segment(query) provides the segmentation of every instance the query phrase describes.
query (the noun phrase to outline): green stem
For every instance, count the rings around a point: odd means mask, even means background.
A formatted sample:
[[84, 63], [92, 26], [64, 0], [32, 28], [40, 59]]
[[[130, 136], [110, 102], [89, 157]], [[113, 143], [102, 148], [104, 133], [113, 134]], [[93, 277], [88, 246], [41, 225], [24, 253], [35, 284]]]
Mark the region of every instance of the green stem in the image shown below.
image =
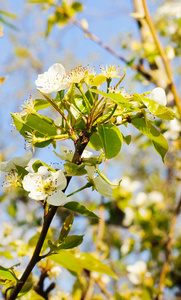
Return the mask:
[[84, 101], [87, 109], [88, 113], [89, 114], [91, 110], [91, 106], [88, 99], [87, 98], [84, 92], [81, 84], [78, 84], [77, 86], [82, 95]]
[[102, 179], [110, 185], [113, 186], [118, 187], [119, 183], [120, 183], [119, 181], [118, 186], [117, 184], [113, 184], [111, 181], [110, 182], [106, 176], [104, 176], [98, 168], [95, 168], [97, 173], [99, 174]]
[[67, 197], [69, 197], [83, 190], [92, 186], [94, 185], [90, 182], [89, 182], [81, 188], [77, 190], [76, 191], [71, 193], [72, 194], [67, 195]]

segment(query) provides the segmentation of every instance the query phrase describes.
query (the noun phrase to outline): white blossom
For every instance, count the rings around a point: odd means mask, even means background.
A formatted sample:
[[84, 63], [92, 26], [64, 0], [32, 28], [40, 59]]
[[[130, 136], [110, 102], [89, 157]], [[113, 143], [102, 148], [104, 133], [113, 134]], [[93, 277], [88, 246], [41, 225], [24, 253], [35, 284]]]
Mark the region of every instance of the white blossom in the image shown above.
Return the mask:
[[66, 195], [61, 191], [65, 189], [65, 188], [67, 184], [67, 181], [65, 176], [62, 170], [60, 170], [56, 172], [50, 172], [50, 176], [42, 175], [42, 172], [34, 173], [30, 173], [25, 176], [22, 183], [25, 190], [29, 192], [29, 197], [33, 199], [38, 201], [41, 200], [45, 200], [50, 204], [56, 206], [63, 205], [66, 201]]
[[119, 73], [121, 69], [119, 68], [121, 67], [117, 67], [114, 65], [109, 65], [109, 68], [106, 64], [105, 69], [102, 65], [100, 68], [102, 72], [102, 74], [99, 74], [109, 79], [114, 78], [118, 78], [121, 76], [118, 76]]
[[153, 191], [149, 193], [148, 196], [148, 201], [153, 204], [155, 203], [159, 203], [164, 201], [164, 197], [163, 194], [157, 191]]
[[117, 124], [122, 124], [122, 120], [123, 122], [122, 116], [118, 116], [116, 120]]
[[160, 87], [155, 87], [157, 88], [154, 88], [151, 92], [149, 96], [150, 99], [155, 101], [156, 102], [161, 105], [166, 106], [167, 102], [166, 94], [165, 93], [164, 89]]
[[5, 172], [9, 172], [14, 169], [16, 169], [16, 165], [22, 167], [26, 167], [31, 159], [32, 157], [32, 153], [30, 150], [26, 152], [25, 153], [23, 157], [15, 157], [10, 160], [6, 161], [1, 163], [0, 168], [0, 170]]
[[137, 261], [136, 263], [132, 265], [128, 265], [127, 268], [126, 268], [129, 273], [128, 272], [128, 277], [131, 282], [136, 285], [141, 284], [143, 281], [145, 274], [147, 270], [147, 266], [145, 262], [143, 261]]
[[134, 216], [134, 212], [132, 208], [128, 207], [127, 206], [124, 210], [125, 215], [123, 220], [123, 224], [124, 226], [128, 226], [131, 225], [132, 221], [133, 223]]
[[60, 275], [62, 271], [60, 267], [59, 266], [55, 266], [49, 270], [48, 273], [49, 278], [52, 279], [52, 277], [56, 278], [56, 277], [60, 276]]
[[141, 184], [138, 180], [130, 181], [132, 180], [128, 177], [126, 176], [125, 175], [122, 179], [120, 186], [125, 190], [129, 191], [130, 192], [134, 192], [140, 188]]
[[87, 174], [88, 179], [92, 180], [93, 183], [95, 188], [102, 196], [107, 197], [112, 197], [112, 193], [113, 193], [111, 188], [109, 184], [99, 175], [97, 175], [96, 170], [94, 166], [86, 166]]
[[22, 109], [21, 113], [20, 114], [24, 116], [25, 115], [27, 115], [31, 113], [36, 113], [36, 111], [34, 107], [35, 105], [35, 100], [32, 100], [32, 98], [31, 94], [28, 101], [27, 99], [23, 102], [25, 103], [21, 105]]
[[48, 71], [43, 74], [38, 75], [38, 79], [35, 82], [35, 83], [39, 88], [40, 91], [46, 94], [48, 94], [52, 92], [55, 92], [63, 90], [67, 87], [67, 85], [64, 81], [63, 83], [63, 78], [65, 75], [66, 74], [65, 69], [63, 65], [58, 63], [54, 63], [48, 70]]
[[16, 171], [12, 171], [6, 175], [5, 180], [3, 183], [2, 187], [7, 188], [10, 190], [11, 188], [20, 186], [19, 180], [21, 176], [20, 177]]
[[181, 123], [176, 119], [169, 121], [168, 128], [168, 130], [164, 133], [164, 137], [167, 139], [175, 140], [179, 138], [181, 131]]
[[147, 194], [143, 192], [139, 192], [136, 196], [134, 200], [134, 201], [137, 206], [141, 206], [145, 204], [147, 199]]

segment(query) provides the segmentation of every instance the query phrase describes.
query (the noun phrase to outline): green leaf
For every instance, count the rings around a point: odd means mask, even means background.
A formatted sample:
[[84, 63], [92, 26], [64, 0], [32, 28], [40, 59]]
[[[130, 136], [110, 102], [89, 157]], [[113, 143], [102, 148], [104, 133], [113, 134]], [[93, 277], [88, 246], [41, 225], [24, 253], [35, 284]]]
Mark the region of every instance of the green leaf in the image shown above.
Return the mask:
[[16, 277], [10, 269], [5, 268], [1, 266], [0, 267], [0, 280], [5, 280], [18, 281], [17, 277]]
[[120, 152], [122, 145], [123, 139], [122, 135], [120, 131], [115, 125], [111, 124], [106, 124], [102, 125], [98, 125], [98, 132], [104, 148], [106, 158], [109, 159], [114, 157]]
[[88, 144], [88, 146], [97, 151], [98, 151], [103, 148], [103, 146], [99, 135], [97, 135], [99, 134], [95, 132], [91, 135], [90, 140]]
[[59, 242], [64, 240], [67, 236], [72, 226], [74, 218], [73, 213], [71, 213], [65, 220], [62, 227], [59, 238]]
[[71, 6], [71, 8], [72, 8], [77, 12], [79, 12], [83, 10], [83, 7], [81, 3], [79, 2], [73, 2]]
[[81, 253], [79, 254], [75, 254], [76, 258], [80, 261], [79, 262], [83, 268], [88, 270], [97, 272], [106, 274], [114, 278], [114, 279], [118, 279], [114, 272], [112, 271], [110, 267], [103, 263], [92, 255], [88, 253]]
[[33, 0], [26, 2], [29, 4], [41, 4], [46, 3], [47, 5], [47, 0]]
[[32, 167], [34, 171], [34, 172], [38, 172], [38, 169], [42, 166], [48, 167], [47, 168], [47, 169], [52, 171], [55, 172], [55, 170], [53, 169], [47, 164], [39, 160], [38, 160], [34, 162], [32, 166]]
[[28, 173], [28, 172], [29, 171], [25, 170], [26, 169], [20, 166], [15, 165], [16, 167], [17, 173], [18, 171], [18, 176], [21, 176], [21, 179], [23, 179], [25, 175], [29, 174]]
[[0, 14], [2, 14], [6, 16], [11, 18], [16, 19], [17, 17], [15, 14], [9, 13], [5, 11], [1, 11], [0, 9]]
[[20, 298], [21, 297], [30, 291], [33, 285], [32, 281], [31, 283], [26, 282], [28, 283], [25, 283], [25, 284], [22, 289], [20, 293], [18, 294], [17, 298]]
[[7, 251], [0, 251], [0, 256], [6, 257], [8, 259], [13, 259], [13, 255], [12, 257], [11, 252], [6, 250]]
[[162, 158], [162, 159], [164, 163], [164, 159], [169, 147], [169, 145], [167, 141], [163, 136], [148, 120], [146, 122], [144, 118], [134, 118], [136, 119], [132, 119], [131, 123], [143, 134], [145, 135], [151, 140], [156, 151]]
[[148, 290], [147, 289], [143, 289], [142, 292], [141, 299], [144, 300], [151, 300], [152, 298]]
[[69, 202], [64, 205], [64, 207], [70, 210], [85, 216], [89, 217], [98, 218], [98, 216], [88, 209], [83, 205], [78, 202], [72, 201], [73, 202]]
[[87, 114], [87, 109], [81, 96], [77, 95], [75, 97], [74, 104], [75, 102], [75, 107], [83, 114]]
[[128, 136], [123, 136], [123, 140], [128, 146], [130, 144], [131, 140], [131, 135], [126, 135]]
[[61, 253], [50, 255], [50, 259], [64, 267], [70, 270], [79, 274], [80, 274], [83, 269], [87, 269], [88, 270], [106, 274], [114, 278], [114, 279], [118, 279], [114, 272], [112, 271], [110, 267], [100, 261], [90, 254], [88, 253], [83, 253], [77, 254], [73, 253], [70, 251], [63, 250], [59, 252]]
[[118, 292], [119, 291], [116, 291], [114, 296], [115, 298], [115, 300], [124, 300], [126, 299], [122, 297]]
[[0, 22], [13, 29], [17, 31], [18, 30], [17, 27], [12, 24], [1, 17], [0, 18]]
[[85, 165], [83, 165], [85, 164], [77, 165], [73, 163], [68, 163], [68, 162], [64, 164], [64, 167], [66, 172], [68, 176], [81, 176], [87, 174], [87, 171], [85, 169]]
[[[51, 106], [50, 102], [46, 101], [48, 100], [40, 99], [35, 99], [34, 101], [35, 105], [34, 103], [34, 109], [37, 111], [48, 107]], [[53, 99], [53, 102], [57, 103], [57, 102], [61, 101], [59, 93], [58, 96], [55, 97], [55, 99]]]
[[64, 250], [61, 250], [60, 253], [51, 255], [49, 258], [49, 259], [55, 261], [53, 262], [57, 263], [65, 268], [74, 272], [78, 274], [80, 274], [82, 270], [82, 266], [80, 265], [79, 261], [72, 252]]
[[162, 105], [161, 105], [153, 100], [152, 100], [147, 97], [145, 97], [138, 95], [141, 99], [144, 104], [149, 110], [149, 111], [157, 117], [161, 119], [168, 120], [173, 120], [175, 116], [175, 113], [170, 109]]
[[[94, 80], [91, 80], [91, 85], [96, 86], [98, 86], [105, 82], [106, 82], [106, 77], [100, 74], [99, 74], [92, 79]], [[91, 89], [91, 91], [95, 92], [95, 90]]]
[[83, 236], [85, 235], [79, 235], [81, 236], [75, 235], [69, 235], [71, 236], [67, 236], [65, 239], [60, 245], [57, 250], [60, 251], [62, 249], [71, 249], [76, 247], [80, 245], [83, 241]]
[[[45, 137], [52, 136], [56, 135], [56, 129], [53, 124], [53, 120], [49, 118], [35, 114], [30, 114], [26, 117], [27, 116], [23, 116], [19, 113], [13, 113], [15, 114], [11, 114], [16, 128], [25, 139], [28, 131], [30, 133], [35, 132], [35, 136], [38, 137]], [[50, 140], [40, 143], [35, 143], [34, 147], [44, 147], [51, 143], [52, 142], [51, 138]]]
[[115, 103], [120, 106], [124, 108], [132, 110], [136, 110], [136, 108], [130, 103], [128, 101], [123, 95], [116, 93], [108, 93], [102, 92], [98, 90], [94, 89], [91, 89], [91, 91], [101, 95], [106, 98], [112, 99], [111, 100]]

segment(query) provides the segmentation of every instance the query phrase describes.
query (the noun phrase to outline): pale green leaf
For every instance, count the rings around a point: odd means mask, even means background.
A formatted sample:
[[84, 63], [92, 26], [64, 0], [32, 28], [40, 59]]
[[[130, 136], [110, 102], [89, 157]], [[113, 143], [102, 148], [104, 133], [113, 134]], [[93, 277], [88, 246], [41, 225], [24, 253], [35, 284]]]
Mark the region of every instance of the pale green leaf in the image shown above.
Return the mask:
[[98, 218], [98, 216], [88, 209], [83, 205], [78, 202], [72, 201], [73, 202], [69, 202], [64, 205], [64, 207], [75, 212], [88, 217]]
[[16, 277], [10, 269], [5, 268], [1, 266], [0, 267], [0, 280], [7, 280], [18, 281], [17, 277]]
[[162, 105], [161, 105], [153, 100], [152, 100], [147, 97], [140, 96], [142, 101], [146, 107], [147, 107], [149, 111], [157, 117], [161, 119], [168, 120], [170, 120], [174, 119], [175, 115], [175, 113], [170, 109]]
[[73, 163], [68, 163], [68, 162], [64, 164], [64, 167], [66, 172], [68, 176], [81, 176], [87, 174], [87, 171], [85, 169], [85, 165], [83, 165], [85, 164], [77, 165]]
[[144, 118], [134, 118], [136, 119], [132, 119], [131, 123], [143, 134], [145, 135], [151, 140], [156, 151], [162, 158], [162, 159], [164, 163], [164, 159], [169, 147], [167, 140], [163, 137], [163, 135], [159, 132], [157, 128], [152, 125], [148, 120], [146, 122]]
[[67, 216], [63, 224], [60, 234], [59, 238], [59, 242], [63, 241], [67, 236], [72, 226], [74, 218], [73, 213], [72, 213], [68, 216]]

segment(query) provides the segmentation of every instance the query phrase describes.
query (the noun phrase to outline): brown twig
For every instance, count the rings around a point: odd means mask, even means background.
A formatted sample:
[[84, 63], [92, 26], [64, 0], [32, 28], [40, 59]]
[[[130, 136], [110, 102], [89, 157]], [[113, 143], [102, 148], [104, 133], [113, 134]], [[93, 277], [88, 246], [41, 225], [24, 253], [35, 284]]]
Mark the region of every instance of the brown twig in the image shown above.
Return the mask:
[[[17, 297], [22, 288], [34, 267], [41, 259], [40, 253], [47, 234], [49, 228], [52, 220], [56, 213], [58, 208], [57, 206], [52, 206], [49, 211], [44, 217], [44, 221], [41, 233], [36, 246], [33, 254], [28, 265], [25, 270], [20, 279], [17, 283], [11, 294], [8, 299], [9, 300], [15, 300]], [[90, 133], [86, 131], [79, 135], [79, 139], [75, 142], [75, 151], [74, 156], [72, 162], [76, 164], [80, 164], [81, 162], [81, 156], [85, 148], [86, 147], [90, 137]], [[69, 183], [71, 179], [71, 177], [67, 177], [67, 188]]]
[[[79, 22], [79, 21], [72, 17], [69, 17], [71, 22], [81, 29], [86, 35], [88, 38], [92, 39], [95, 43], [99, 45], [110, 53], [117, 58], [122, 61], [127, 65], [128, 65], [131, 63], [122, 56], [114, 50], [109, 46], [101, 41], [96, 35], [92, 33]], [[151, 80], [151, 77], [150, 73], [145, 70], [144, 70], [143, 66], [134, 64], [133, 63], [129, 66], [144, 76], [147, 80]]]
[[172, 72], [170, 66], [169, 61], [166, 55], [163, 47], [160, 41], [158, 36], [154, 25], [150, 16], [146, 0], [142, 0], [145, 16], [145, 18], [147, 22], [153, 37], [155, 43], [162, 58], [168, 78], [170, 87], [172, 92], [173, 93], [176, 105], [181, 116], [181, 104], [180, 99], [177, 92], [176, 87], [173, 80], [172, 76]]
[[173, 237], [174, 233], [175, 225], [177, 218], [180, 212], [181, 206], [181, 196], [180, 199], [175, 209], [174, 214], [171, 221], [170, 231], [169, 231], [167, 244], [166, 247], [166, 255], [165, 253], [166, 259], [163, 265], [163, 267], [161, 273], [159, 285], [159, 291], [158, 300], [162, 300], [163, 298], [163, 292], [165, 281], [166, 276], [167, 274], [170, 261], [170, 258], [172, 250]]
[[49, 298], [49, 293], [55, 288], [55, 284], [53, 281], [44, 291], [44, 282], [47, 277], [48, 277], [48, 273], [47, 270], [42, 270], [39, 280], [39, 281], [35, 287], [34, 286], [34, 290], [37, 291], [35, 292], [44, 298], [46, 300], [50, 299]]

